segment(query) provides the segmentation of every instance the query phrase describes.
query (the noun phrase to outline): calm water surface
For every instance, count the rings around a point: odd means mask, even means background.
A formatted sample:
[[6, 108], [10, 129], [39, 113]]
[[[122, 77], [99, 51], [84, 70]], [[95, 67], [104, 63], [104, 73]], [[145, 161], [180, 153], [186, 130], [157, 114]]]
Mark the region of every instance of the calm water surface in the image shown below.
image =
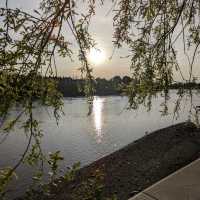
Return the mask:
[[[37, 120], [39, 120], [44, 131], [44, 137], [42, 141], [42, 145], [43, 149], [46, 153], [60, 150], [65, 159], [61, 166], [63, 170], [74, 163], [80, 161], [82, 166], [90, 163], [119, 149], [124, 146], [140, 138], [149, 132], [180, 122], [184, 121], [188, 119], [188, 113], [189, 105], [187, 102], [189, 99], [184, 100], [180, 116], [178, 119], [173, 118], [173, 111], [176, 98], [176, 91], [172, 91], [170, 95], [171, 98], [168, 104], [169, 106], [169, 115], [161, 117], [160, 106], [163, 102], [163, 98], [159, 97], [153, 100], [152, 104], [152, 108], [150, 112], [146, 112], [146, 108], [142, 107], [137, 111], [131, 110], [127, 110], [128, 101], [127, 97], [112, 96], [106, 97], [95, 97], [93, 103], [92, 114], [88, 117], [88, 106], [85, 98], [68, 98], [64, 99], [64, 109], [65, 115], [61, 117], [58, 125], [57, 126], [51, 109], [35, 105], [34, 115]], [[24, 136], [23, 130], [16, 128], [0, 146], [0, 168], [16, 163], [25, 148], [26, 140]], [[19, 178], [10, 189], [15, 189], [13, 196], [20, 195], [30, 183], [32, 171], [29, 167], [21, 166], [18, 171]], [[198, 103], [199, 99], [198, 95], [194, 95], [193, 100], [194, 105]], [[17, 108], [10, 114], [14, 116], [19, 112], [19, 108]]]

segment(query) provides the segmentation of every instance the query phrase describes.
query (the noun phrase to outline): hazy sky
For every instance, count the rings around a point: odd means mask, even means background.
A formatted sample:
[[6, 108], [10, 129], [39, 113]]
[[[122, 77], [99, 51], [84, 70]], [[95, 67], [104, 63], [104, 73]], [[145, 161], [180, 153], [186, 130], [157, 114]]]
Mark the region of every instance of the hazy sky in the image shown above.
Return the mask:
[[[103, 6], [98, 6], [98, 9], [96, 10], [96, 14], [92, 19], [90, 29], [92, 35], [98, 44], [98, 48], [104, 52], [105, 56], [105, 61], [97, 65], [91, 63], [93, 67], [93, 73], [95, 77], [97, 76], [109, 78], [115, 75], [130, 75], [129, 64], [128, 59], [120, 58], [120, 56], [126, 56], [128, 52], [124, 47], [124, 49], [116, 50], [111, 60], [108, 58], [111, 56], [113, 51], [112, 36], [113, 29], [112, 24], [112, 13], [107, 15], [111, 7], [111, 1], [107, 1], [107, 3]], [[65, 76], [77, 76], [80, 74], [78, 70], [80, 64], [77, 58], [77, 54], [76, 47], [73, 48], [75, 53], [73, 57], [73, 63], [67, 58], [63, 59], [57, 57], [57, 63], [59, 74]], [[15, 7], [22, 8], [28, 11], [30, 11], [37, 8], [40, 0], [9, 0], [9, 7]], [[0, 7], [5, 7], [5, 0], [0, 0]], [[71, 34], [69, 37], [72, 38]]]
[[[96, 15], [92, 19], [90, 29], [91, 34], [98, 44], [97, 47], [103, 51], [105, 55], [105, 61], [98, 65], [93, 64], [93, 73], [95, 77], [99, 76], [109, 78], [115, 75], [130, 75], [131, 73], [129, 67], [130, 63], [129, 59], [125, 58], [119, 58], [128, 55], [128, 49], [125, 47], [119, 50], [116, 50], [111, 60], [109, 58], [112, 54], [113, 50], [112, 37], [113, 30], [112, 21], [112, 11], [108, 16], [108, 12], [112, 5], [111, 0], [107, 0], [109, 1], [105, 1], [104, 6], [97, 6]], [[59, 74], [65, 76], [77, 76], [80, 74], [78, 70], [80, 64], [77, 59], [77, 55], [76, 46], [74, 46], [74, 51], [75, 53], [73, 57], [73, 63], [68, 58], [62, 59], [57, 57], [57, 63]], [[40, 0], [9, 0], [9, 7], [15, 7], [22, 8], [26, 10], [30, 11], [37, 8]], [[178, 57], [180, 62], [181, 67], [184, 75], [188, 75], [188, 65], [186, 57], [183, 52], [184, 51], [179, 51]], [[194, 65], [194, 70], [196, 74], [194, 75], [199, 76], [199, 72], [198, 59]], [[0, 0], [0, 7], [5, 6], [5, 0]], [[182, 44], [181, 39], [178, 43], [178, 49], [182, 49]], [[175, 79], [180, 79], [180, 76], [177, 74], [175, 74]], [[72, 38], [72, 35], [67, 35], [66, 39], [67, 38]]]

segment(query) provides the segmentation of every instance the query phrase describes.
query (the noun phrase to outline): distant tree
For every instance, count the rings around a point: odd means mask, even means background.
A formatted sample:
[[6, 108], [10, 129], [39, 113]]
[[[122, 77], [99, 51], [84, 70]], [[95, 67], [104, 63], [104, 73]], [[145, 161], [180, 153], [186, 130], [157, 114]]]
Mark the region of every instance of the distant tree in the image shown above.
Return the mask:
[[122, 82], [127, 85], [128, 83], [129, 85], [132, 79], [128, 76], [124, 76], [122, 79]]
[[110, 80], [114, 81], [112, 82], [118, 84], [121, 83], [122, 80], [120, 76], [115, 76]]

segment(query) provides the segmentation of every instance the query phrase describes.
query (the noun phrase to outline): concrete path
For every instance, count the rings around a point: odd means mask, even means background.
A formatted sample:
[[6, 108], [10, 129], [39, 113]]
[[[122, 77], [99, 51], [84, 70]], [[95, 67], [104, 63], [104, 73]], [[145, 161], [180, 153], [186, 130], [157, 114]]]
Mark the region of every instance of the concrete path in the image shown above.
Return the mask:
[[197, 160], [188, 165], [165, 178], [153, 185], [137, 195], [132, 198], [128, 199], [131, 200], [200, 200], [200, 159], [197, 159]]

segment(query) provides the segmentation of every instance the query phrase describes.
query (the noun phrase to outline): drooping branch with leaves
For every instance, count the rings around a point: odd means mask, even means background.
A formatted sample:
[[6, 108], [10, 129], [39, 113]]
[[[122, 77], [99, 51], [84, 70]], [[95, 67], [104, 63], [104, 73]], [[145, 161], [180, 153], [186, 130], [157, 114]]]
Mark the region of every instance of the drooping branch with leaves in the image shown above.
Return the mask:
[[[196, 75], [192, 73], [195, 59], [198, 54], [198, 50], [200, 42], [199, 32], [200, 24], [199, 18], [200, 14], [200, 5], [199, 1], [191, 0], [172, 0], [168, 1], [164, 0], [137, 1], [129, 0], [116, 1], [114, 10], [115, 14], [113, 22], [115, 30], [114, 35], [114, 45], [119, 48], [125, 43], [129, 46], [130, 50], [131, 68], [133, 75], [133, 82], [128, 89], [130, 96], [130, 104], [135, 107], [141, 99], [145, 100], [147, 96], [154, 93], [154, 91], [161, 90], [166, 91], [174, 80], [174, 74], [177, 70], [183, 82], [189, 81], [190, 83]], [[188, 64], [185, 64], [185, 69], [180, 67], [181, 62], [177, 55], [183, 50], [179, 46], [183, 46], [184, 55], [188, 60]], [[185, 77], [183, 71], [189, 71], [188, 75]]]
[[[41, 145], [42, 132], [39, 127], [39, 123], [34, 117], [33, 111], [34, 107], [32, 103], [36, 100], [38, 104], [54, 107], [54, 115], [57, 121], [62, 111], [62, 96], [57, 90], [57, 83], [49, 77], [57, 75], [56, 57], [67, 57], [71, 59], [72, 52], [70, 40], [70, 35], [74, 36], [74, 40], [78, 44], [79, 50], [79, 59], [81, 62], [81, 70], [86, 80], [85, 93], [91, 101], [93, 92], [91, 70], [86, 58], [86, 52], [95, 44], [88, 32], [89, 21], [94, 12], [94, 1], [89, 1], [85, 3], [88, 8], [85, 15], [78, 15], [76, 9], [77, 6], [75, 1], [68, 0], [62, 1], [52, 0], [54, 1], [41, 1], [40, 8], [31, 14], [17, 8], [15, 9], [8, 8], [8, 0], [5, 0], [5, 7], [0, 8], [1, 25], [0, 30], [0, 108], [1, 130], [9, 132], [25, 113], [27, 119], [24, 123], [23, 127], [29, 139], [23, 155], [16, 164], [8, 169], [1, 169], [0, 174], [0, 192], [4, 192], [5, 186], [21, 163], [27, 161], [27, 163], [32, 165], [45, 160], [42, 150]], [[9, 111], [17, 104], [23, 109], [16, 118], [11, 121], [7, 119]], [[63, 29], [67, 29], [69, 35], [63, 35]]]

